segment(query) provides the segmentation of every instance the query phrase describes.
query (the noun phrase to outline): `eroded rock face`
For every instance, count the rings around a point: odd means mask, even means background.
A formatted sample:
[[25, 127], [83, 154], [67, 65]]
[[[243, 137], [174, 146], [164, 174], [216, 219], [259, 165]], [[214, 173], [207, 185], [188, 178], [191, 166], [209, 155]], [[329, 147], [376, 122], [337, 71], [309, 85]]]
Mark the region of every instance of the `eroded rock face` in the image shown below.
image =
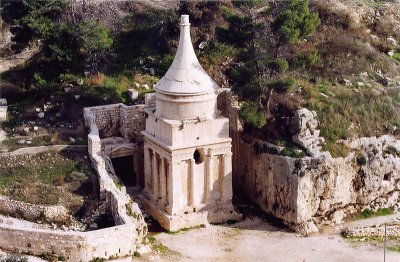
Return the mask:
[[[324, 138], [319, 136], [320, 134], [320, 130], [318, 130], [318, 122], [316, 119], [316, 111], [311, 111], [305, 108], [296, 111], [291, 124], [293, 131], [297, 134], [292, 137], [294, 142], [306, 149], [307, 153], [312, 156], [321, 156], [321, 145], [325, 142]], [[327, 154], [326, 152], [323, 154]]]

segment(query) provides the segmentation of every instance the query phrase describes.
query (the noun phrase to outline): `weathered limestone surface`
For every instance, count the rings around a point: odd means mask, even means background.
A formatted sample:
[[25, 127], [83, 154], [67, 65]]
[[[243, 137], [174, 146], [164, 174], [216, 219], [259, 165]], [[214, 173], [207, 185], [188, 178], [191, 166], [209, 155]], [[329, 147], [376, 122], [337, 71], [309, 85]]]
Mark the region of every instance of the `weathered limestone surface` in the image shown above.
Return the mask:
[[41, 205], [37, 205], [11, 199], [5, 196], [0, 196], [0, 213], [5, 214], [13, 215], [17, 214], [22, 217], [26, 219], [31, 220], [38, 219], [39, 217], [44, 215], [47, 221], [56, 223], [59, 222], [63, 222], [69, 219], [70, 215], [67, 209], [63, 206], [54, 205], [50, 206]]
[[[400, 158], [393, 151], [393, 147], [400, 151], [400, 141], [389, 136], [362, 138], [344, 142], [354, 151], [347, 158], [333, 158], [328, 154], [321, 153], [317, 156], [297, 159], [266, 153], [257, 153], [253, 148], [253, 144], [242, 140], [241, 135], [241, 124], [230, 125], [230, 135], [233, 140], [233, 179], [235, 191], [244, 193], [254, 201], [266, 212], [280, 218], [292, 228], [304, 234], [319, 230], [315, 225], [330, 224], [339, 224], [346, 216], [367, 208], [374, 210], [387, 207], [399, 209], [400, 173]], [[237, 111], [237, 101], [229, 94], [222, 92], [219, 96], [219, 108], [225, 116], [229, 116], [231, 123], [240, 123]], [[294, 123], [301, 123], [299, 130], [308, 135], [307, 129], [316, 129], [315, 123], [308, 124], [316, 116], [306, 109], [296, 114]], [[357, 161], [361, 153], [366, 159], [366, 164], [361, 166]], [[388, 153], [388, 149], [392, 148], [392, 153]]]
[[[367, 227], [351, 228], [347, 229], [343, 232], [345, 236], [352, 237], [384, 237], [385, 235], [385, 229], [384, 225], [377, 225], [379, 226], [371, 227]], [[387, 225], [386, 230], [386, 236], [389, 237], [400, 237], [400, 224], [398, 223], [394, 223], [396, 224]]]
[[[324, 138], [319, 136], [320, 132], [321, 131], [317, 129], [318, 125], [318, 121], [316, 119], [316, 111], [311, 111], [305, 108], [296, 111], [295, 115], [292, 120], [292, 130], [296, 135], [293, 136], [293, 141], [302, 146], [306, 150], [309, 155], [314, 156], [321, 156], [321, 145], [325, 142]], [[324, 152], [325, 155], [330, 153]]]

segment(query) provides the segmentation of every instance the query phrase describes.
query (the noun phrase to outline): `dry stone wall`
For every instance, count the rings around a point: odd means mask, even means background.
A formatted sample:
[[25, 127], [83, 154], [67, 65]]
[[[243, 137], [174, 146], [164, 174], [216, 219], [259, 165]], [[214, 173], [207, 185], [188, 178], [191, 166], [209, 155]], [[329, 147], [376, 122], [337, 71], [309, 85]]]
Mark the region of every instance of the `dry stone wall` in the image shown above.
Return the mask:
[[17, 249], [24, 252], [31, 252], [37, 255], [44, 253], [49, 253], [53, 252], [59, 256], [63, 256], [69, 261], [89, 261], [96, 257], [108, 258], [132, 255], [136, 244], [131, 236], [136, 234], [135, 227], [129, 224], [87, 232], [66, 232], [54, 230], [26, 228], [25, 226], [19, 226], [18, 223], [13, 224], [7, 223], [0, 223], [0, 246], [6, 250], [13, 250]]
[[69, 219], [70, 216], [68, 210], [64, 206], [52, 205], [54, 206], [37, 205], [11, 199], [5, 196], [0, 196], [0, 213], [8, 215], [18, 215], [25, 219], [30, 220], [34, 220], [44, 216], [48, 222], [61, 223]]
[[93, 121], [98, 128], [100, 137], [121, 136], [125, 138], [133, 138], [139, 140], [141, 139], [141, 133], [145, 128], [145, 116], [144, 109], [149, 106], [145, 104], [129, 106], [122, 104], [113, 104], [111, 105], [99, 106], [86, 108], [84, 110], [85, 123], [89, 128]]
[[[141, 244], [143, 239], [147, 233], [147, 227], [140, 209], [137, 204], [132, 202], [124, 187], [118, 189], [113, 180], [107, 172], [104, 160], [101, 156], [101, 144], [100, 133], [105, 136], [115, 136], [121, 127], [130, 131], [121, 131], [121, 134], [135, 139], [139, 135], [144, 122], [144, 114], [143, 109], [146, 105], [133, 106], [129, 107], [121, 104], [98, 107], [85, 108], [84, 116], [86, 125], [91, 129], [88, 138], [88, 147], [89, 155], [98, 174], [101, 198], [105, 200], [110, 209], [117, 226], [86, 232], [66, 231], [45, 229], [30, 227], [21, 224], [17, 219], [9, 218], [7, 223], [0, 221], [0, 247], [6, 250], [12, 250], [16, 249], [38, 255], [44, 253], [53, 252], [59, 256], [64, 256], [69, 261], [89, 261], [96, 257], [105, 258], [131, 256], [136, 250], [137, 246]], [[2, 207], [11, 212], [11, 207], [24, 210], [29, 209], [32, 213], [28, 214], [34, 216], [43, 211], [50, 216], [56, 216], [58, 211], [52, 208], [24, 206], [19, 204], [9, 202], [3, 198]]]

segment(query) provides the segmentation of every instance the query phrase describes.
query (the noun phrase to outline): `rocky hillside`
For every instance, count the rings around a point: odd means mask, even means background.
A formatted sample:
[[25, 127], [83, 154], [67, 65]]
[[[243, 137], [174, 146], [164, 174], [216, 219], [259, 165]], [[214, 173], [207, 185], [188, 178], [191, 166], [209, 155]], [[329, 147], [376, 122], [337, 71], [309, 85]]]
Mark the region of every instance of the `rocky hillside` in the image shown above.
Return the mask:
[[[41, 102], [62, 98], [69, 102], [62, 104], [62, 112], [78, 112], [82, 106], [117, 102], [140, 103], [144, 92], [151, 92], [153, 84], [163, 75], [172, 61], [178, 38], [178, 15], [190, 14], [193, 43], [203, 66], [221, 86], [231, 88], [239, 97], [241, 108], [240, 115], [245, 123], [245, 134], [248, 138], [262, 140], [287, 148], [285, 155], [296, 155], [288, 118], [294, 117], [296, 110], [305, 107], [316, 111], [324, 143], [320, 145], [334, 156], [346, 156], [350, 150], [341, 140], [352, 138], [387, 134], [398, 135], [400, 99], [399, 95], [400, 77], [400, 1], [354, 0], [266, 1], [262, 0], [244, 1], [148, 1], [134, 2], [82, 1], [72, 0], [68, 2], [57, 0], [51, 5], [41, 6], [34, 0], [28, 3], [5, 0], [2, 11], [4, 39], [1, 45], [3, 59], [0, 67], [4, 68], [0, 84], [2, 92], [15, 112], [34, 112]], [[21, 114], [3, 125], [8, 131], [18, 130], [17, 120], [31, 121], [34, 116]], [[126, 90], [134, 88], [140, 93], [138, 100], [131, 101]], [[32, 56], [22, 55], [33, 46], [39, 47], [38, 52], [32, 52]], [[79, 114], [67, 118], [78, 122]], [[66, 97], [80, 97], [79, 103]], [[38, 99], [26, 99], [30, 96]]]

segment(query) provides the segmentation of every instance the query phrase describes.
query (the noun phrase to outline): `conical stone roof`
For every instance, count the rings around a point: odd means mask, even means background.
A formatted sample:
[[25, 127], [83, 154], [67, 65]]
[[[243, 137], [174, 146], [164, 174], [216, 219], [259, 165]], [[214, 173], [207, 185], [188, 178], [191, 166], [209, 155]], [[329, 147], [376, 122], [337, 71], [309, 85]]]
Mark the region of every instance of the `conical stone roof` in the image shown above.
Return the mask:
[[163, 78], [156, 84], [155, 89], [158, 92], [170, 95], [198, 95], [213, 92], [218, 88], [218, 86], [203, 69], [198, 60], [194, 51], [190, 35], [190, 30], [189, 15], [181, 15], [181, 27], [179, 44], [173, 63]]

